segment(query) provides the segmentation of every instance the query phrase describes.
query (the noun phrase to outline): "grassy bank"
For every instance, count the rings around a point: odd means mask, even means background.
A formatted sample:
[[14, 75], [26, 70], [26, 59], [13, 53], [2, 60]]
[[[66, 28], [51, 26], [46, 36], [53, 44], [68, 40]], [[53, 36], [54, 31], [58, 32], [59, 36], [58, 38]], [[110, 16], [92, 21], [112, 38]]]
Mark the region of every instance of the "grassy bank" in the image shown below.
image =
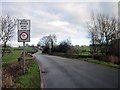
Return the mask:
[[[80, 56], [76, 55], [73, 55], [61, 53], [53, 53], [52, 55], [64, 57], [70, 58], [74, 58], [80, 60], [89, 62], [102, 65], [110, 67], [119, 69], [120, 67], [120, 65], [114, 64], [110, 62], [100, 61], [92, 58], [80, 58]], [[81, 55], [81, 57], [84, 57], [82, 55]], [[88, 56], [87, 55], [87, 57], [88, 57]]]
[[119, 65], [111, 63], [112, 62], [108, 62], [100, 61], [95, 59], [89, 58], [79, 58], [79, 60], [81, 60], [93, 63], [102, 65], [111, 67], [119, 69], [120, 67]]
[[26, 73], [24, 75], [20, 76], [15, 79], [15, 87], [20, 88], [40, 88], [40, 75], [39, 68], [35, 61], [35, 60], [32, 59], [31, 61], [29, 58], [29, 62], [26, 67], [28, 67], [26, 69]]
[[[39, 67], [37, 63], [35, 62], [34, 58], [28, 55], [27, 58], [30, 58], [26, 60], [26, 73], [24, 74], [20, 74], [21, 69], [20, 71], [19, 67], [20, 65], [17, 59], [21, 56], [22, 50], [16, 49], [17, 48], [13, 49], [12, 47], [11, 53], [7, 53], [3, 56], [2, 61], [3, 67], [2, 65], [3, 69], [3, 83], [4, 81], [3, 86], [3, 88], [7, 87], [8, 88], [40, 88], [40, 76]], [[28, 51], [27, 49], [28, 52], [34, 51], [31, 47]]]

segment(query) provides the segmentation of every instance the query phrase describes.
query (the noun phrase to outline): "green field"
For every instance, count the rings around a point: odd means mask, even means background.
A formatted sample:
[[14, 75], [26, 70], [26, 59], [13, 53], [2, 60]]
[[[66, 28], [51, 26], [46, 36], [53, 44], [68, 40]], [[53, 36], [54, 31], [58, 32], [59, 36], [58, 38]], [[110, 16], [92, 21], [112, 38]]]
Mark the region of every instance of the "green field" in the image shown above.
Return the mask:
[[27, 51], [25, 52], [34, 53], [37, 51], [34, 49], [33, 48], [33, 47], [29, 47], [25, 49]]
[[9, 64], [13, 63], [13, 62], [17, 61], [18, 57], [19, 58], [22, 51], [20, 50], [16, 50], [12, 49], [10, 53], [5, 53], [3, 57], [2, 58], [2, 64], [3, 66]]
[[80, 46], [80, 48], [78, 49], [83, 50], [90, 51], [90, 47], [88, 46]]

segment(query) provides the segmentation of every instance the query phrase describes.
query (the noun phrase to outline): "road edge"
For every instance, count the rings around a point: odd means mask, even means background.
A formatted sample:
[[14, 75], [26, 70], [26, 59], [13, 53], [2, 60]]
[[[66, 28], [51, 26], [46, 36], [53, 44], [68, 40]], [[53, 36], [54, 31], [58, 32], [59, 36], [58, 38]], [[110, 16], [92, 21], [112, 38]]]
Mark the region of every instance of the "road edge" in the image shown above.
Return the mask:
[[38, 62], [37, 58], [33, 55], [31, 55], [35, 57], [35, 60], [39, 67], [40, 73], [40, 80], [41, 78], [40, 83], [41, 81], [40, 86], [41, 90], [42, 89], [46, 87], [45, 81], [43, 77], [44, 76], [42, 72], [44, 71], [42, 67], [42, 64], [39, 62]]
[[42, 66], [40, 62], [39, 64], [40, 75], [41, 79], [40, 77], [41, 81], [41, 86], [40, 84], [42, 90], [43, 87], [44, 89], [45, 87], [45, 82], [43, 76], [42, 70]]
[[41, 64], [42, 63], [38, 64], [38, 61], [37, 61], [35, 56], [34, 55], [29, 53], [29, 55], [33, 57], [34, 58], [36, 63], [37, 63], [39, 67], [40, 75], [39, 74], [40, 78], [40, 86], [41, 90], [43, 88], [45, 88], [44, 79], [43, 80], [42, 68]]

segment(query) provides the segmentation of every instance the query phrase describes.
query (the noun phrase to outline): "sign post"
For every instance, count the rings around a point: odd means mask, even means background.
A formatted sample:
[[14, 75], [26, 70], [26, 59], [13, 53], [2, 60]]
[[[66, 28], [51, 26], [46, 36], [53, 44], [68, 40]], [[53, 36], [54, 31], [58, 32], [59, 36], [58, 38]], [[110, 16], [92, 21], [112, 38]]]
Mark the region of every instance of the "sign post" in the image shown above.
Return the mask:
[[120, 31], [117, 31], [116, 34], [116, 39], [118, 39], [118, 48], [119, 52], [118, 50], [119, 54], [119, 59], [120, 57]]
[[25, 74], [25, 42], [23, 42], [23, 49], [24, 47], [23, 54], [23, 71]]
[[25, 42], [30, 42], [30, 20], [26, 19], [18, 19], [18, 42], [23, 42], [23, 71], [25, 74]]

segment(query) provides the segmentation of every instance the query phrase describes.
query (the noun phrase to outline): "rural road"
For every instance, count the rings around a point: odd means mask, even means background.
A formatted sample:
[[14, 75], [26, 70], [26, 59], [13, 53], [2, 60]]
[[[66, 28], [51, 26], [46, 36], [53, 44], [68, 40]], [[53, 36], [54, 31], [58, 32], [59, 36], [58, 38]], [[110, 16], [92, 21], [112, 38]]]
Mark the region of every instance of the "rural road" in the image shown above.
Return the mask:
[[112, 69], [108, 67], [103, 66], [90, 63], [83, 61], [72, 59], [65, 58], [56, 56], [44, 55], [41, 54], [41, 51], [38, 52], [33, 55], [36, 56], [37, 63], [42, 65], [42, 71], [45, 73], [42, 73], [45, 86], [45, 88], [117, 88], [118, 86], [118, 71], [114, 69]]

